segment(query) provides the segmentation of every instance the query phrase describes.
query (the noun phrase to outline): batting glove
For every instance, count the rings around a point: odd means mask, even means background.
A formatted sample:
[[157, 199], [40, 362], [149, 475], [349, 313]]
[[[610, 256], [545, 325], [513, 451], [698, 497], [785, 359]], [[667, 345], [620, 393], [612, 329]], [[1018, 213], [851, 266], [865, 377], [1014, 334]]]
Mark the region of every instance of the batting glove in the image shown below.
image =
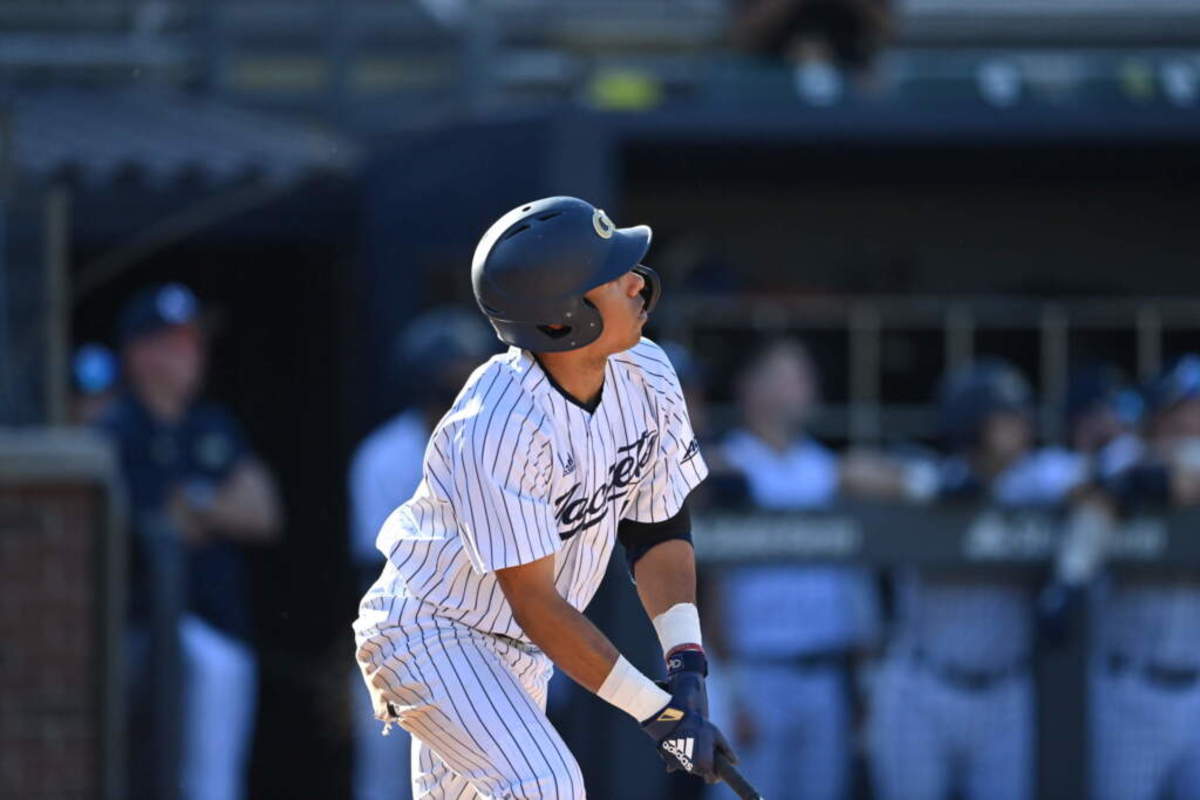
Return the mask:
[[720, 780], [715, 768], [716, 756], [719, 752], [731, 763], [737, 763], [737, 758], [724, 736], [717, 727], [695, 712], [685, 711], [674, 700], [653, 717], [642, 723], [642, 728], [656, 743], [658, 751], [666, 764], [668, 773], [681, 769], [710, 783]]
[[686, 645], [673, 649], [667, 656], [667, 679], [663, 688], [672, 695], [672, 704], [690, 712], [694, 712], [707, 719], [709, 715], [705, 681], [708, 671], [706, 657], [702, 650], [693, 645]]

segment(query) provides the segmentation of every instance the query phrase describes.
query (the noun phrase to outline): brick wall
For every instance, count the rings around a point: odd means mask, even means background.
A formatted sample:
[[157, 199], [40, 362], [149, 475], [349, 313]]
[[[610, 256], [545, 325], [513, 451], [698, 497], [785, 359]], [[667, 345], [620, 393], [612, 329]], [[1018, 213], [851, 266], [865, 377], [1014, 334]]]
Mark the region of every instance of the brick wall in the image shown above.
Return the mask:
[[70, 800], [101, 797], [99, 768], [101, 723], [98, 683], [102, 652], [99, 618], [100, 597], [97, 558], [103, 499], [100, 492], [89, 486], [66, 485], [0, 486], [0, 797], [27, 800]]

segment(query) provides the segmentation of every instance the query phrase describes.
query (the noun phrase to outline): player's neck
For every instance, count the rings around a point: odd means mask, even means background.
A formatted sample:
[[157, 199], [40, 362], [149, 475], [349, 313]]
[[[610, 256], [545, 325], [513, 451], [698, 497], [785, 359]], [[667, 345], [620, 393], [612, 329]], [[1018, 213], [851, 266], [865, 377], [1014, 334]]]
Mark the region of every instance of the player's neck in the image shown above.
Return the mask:
[[593, 408], [598, 402], [603, 386], [607, 361], [607, 355], [589, 352], [585, 349], [558, 353], [537, 353], [538, 361], [557, 386], [586, 408]]

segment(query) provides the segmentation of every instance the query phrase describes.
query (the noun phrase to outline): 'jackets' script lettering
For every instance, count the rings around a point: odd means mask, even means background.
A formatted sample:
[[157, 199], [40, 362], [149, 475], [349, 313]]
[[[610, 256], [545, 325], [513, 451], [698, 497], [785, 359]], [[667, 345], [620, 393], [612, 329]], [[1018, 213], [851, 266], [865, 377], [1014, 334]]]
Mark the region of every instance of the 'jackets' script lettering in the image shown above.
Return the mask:
[[638, 480], [655, 452], [658, 439], [658, 431], [646, 430], [633, 442], [618, 449], [618, 460], [608, 468], [605, 482], [601, 484], [588, 496], [579, 481], [566, 492], [554, 499], [555, 516], [560, 528], [559, 535], [562, 540], [566, 540], [582, 531], [597, 525], [606, 516], [608, 504], [625, 496], [629, 486]]

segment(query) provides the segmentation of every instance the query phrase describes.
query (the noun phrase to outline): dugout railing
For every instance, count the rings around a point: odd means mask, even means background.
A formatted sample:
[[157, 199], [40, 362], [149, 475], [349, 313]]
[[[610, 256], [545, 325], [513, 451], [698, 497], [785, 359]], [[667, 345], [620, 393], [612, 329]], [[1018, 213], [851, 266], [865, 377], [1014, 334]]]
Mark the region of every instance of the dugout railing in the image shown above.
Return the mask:
[[[988, 574], [1027, 578], [1032, 599], [1051, 574], [1051, 566], [1063, 546], [1064, 513], [1044, 510], [1002, 509], [971, 505], [922, 507], [885, 504], [850, 504], [820, 513], [708, 513], [696, 515], [694, 539], [702, 571], [728, 566], [760, 563], [815, 562], [852, 564], [886, 571], [898, 567], [967, 570], [985, 580]], [[1093, 604], [1081, 603], [1068, 610], [1056, 641], [1033, 643], [1037, 705], [1036, 782], [1040, 799], [1089, 797], [1089, 686], [1093, 671]], [[1184, 510], [1154, 515], [1142, 515], [1118, 523], [1104, 542], [1104, 559], [1108, 569], [1135, 572], [1143, 578], [1168, 569], [1174, 579], [1192, 572], [1200, 583], [1200, 543], [1194, 533], [1200, 522], [1200, 510]]]
[[[770, 335], [793, 335], [835, 355], [823, 360], [835, 362], [836, 374], [825, 379], [835, 385], [815, 422], [818, 435], [857, 445], [935, 438], [938, 427], [933, 400], [937, 376], [982, 355], [1005, 357], [1019, 365], [1037, 390], [1039, 434], [1047, 442], [1063, 440], [1062, 407], [1072, 369], [1082, 363], [1105, 361], [1123, 368], [1132, 383], [1152, 377], [1172, 358], [1200, 347], [1200, 298], [1125, 298], [1115, 297], [1042, 300], [1028, 298], [879, 296], [696, 296], [674, 299], [662, 333], [689, 346], [705, 360], [715, 355], [719, 362], [721, 345], [740, 335], [745, 343]], [[925, 369], [925, 375], [906, 374], [903, 365], [889, 364], [889, 353], [898, 342], [906, 352], [915, 351]]]

